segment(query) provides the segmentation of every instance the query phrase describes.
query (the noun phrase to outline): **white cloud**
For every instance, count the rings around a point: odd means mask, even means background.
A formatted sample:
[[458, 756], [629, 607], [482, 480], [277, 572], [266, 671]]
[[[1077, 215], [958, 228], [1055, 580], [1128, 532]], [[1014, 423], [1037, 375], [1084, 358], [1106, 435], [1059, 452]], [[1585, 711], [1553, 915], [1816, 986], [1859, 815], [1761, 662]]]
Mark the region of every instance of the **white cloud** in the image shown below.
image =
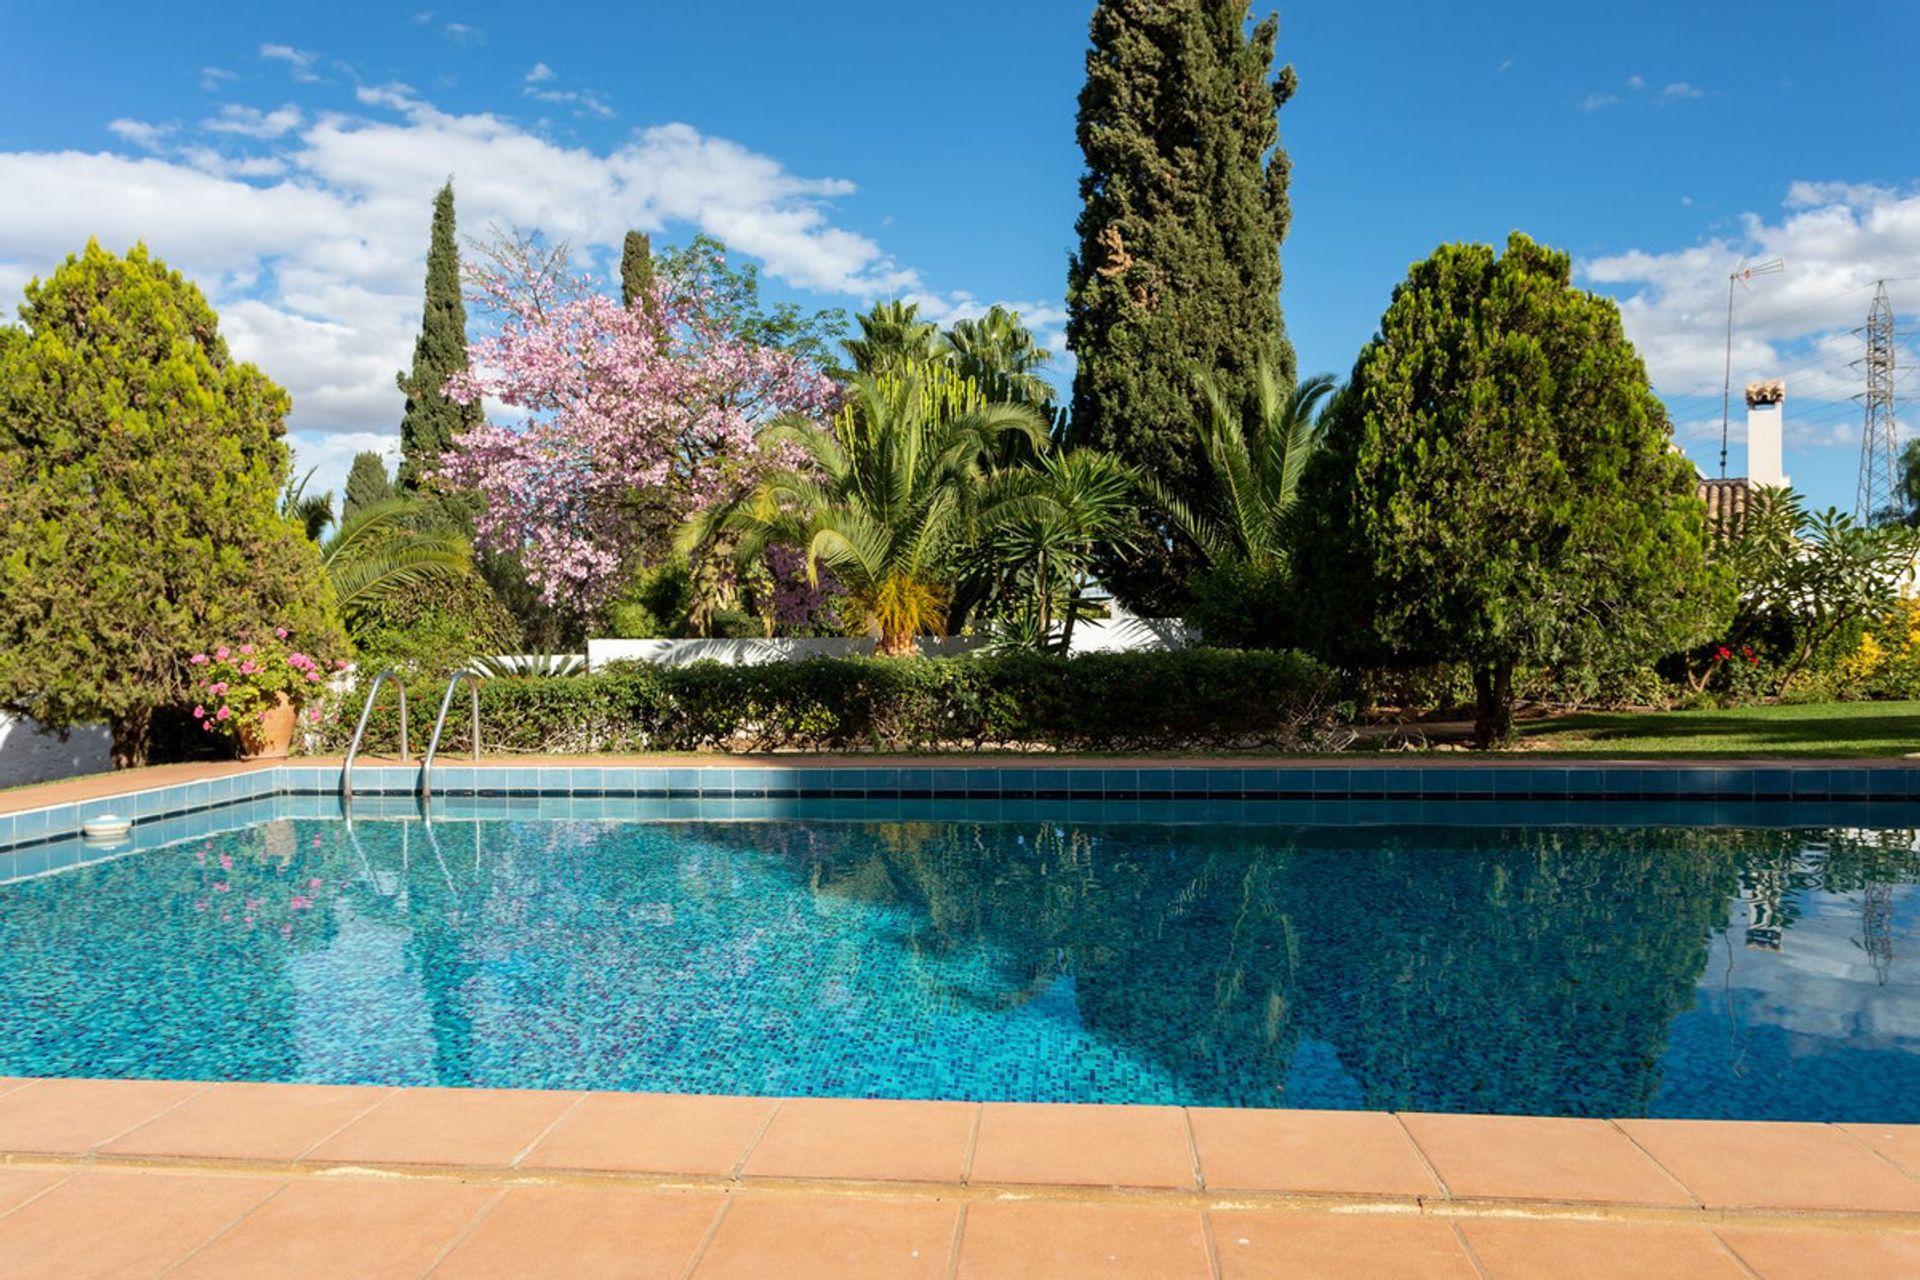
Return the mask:
[[[1857, 328], [1864, 322], [1876, 280], [1887, 279], [1895, 311], [1908, 316], [1920, 309], [1920, 280], [1909, 279], [1920, 256], [1920, 188], [1798, 181], [1789, 188], [1777, 217], [1743, 214], [1738, 231], [1671, 252], [1632, 250], [1583, 263], [1582, 277], [1620, 297], [1623, 319], [1662, 395], [1719, 399], [1722, 388], [1729, 275], [1742, 265], [1784, 258], [1785, 271], [1755, 277], [1736, 293], [1732, 380], [1735, 398], [1746, 381], [1785, 376], [1789, 397], [1788, 427], [1794, 443], [1803, 446], [1858, 443], [1858, 410], [1851, 397], [1862, 390], [1862, 374], [1851, 365], [1863, 354]], [[1911, 367], [1914, 356], [1902, 350], [1896, 366]], [[1720, 422], [1715, 412], [1711, 426], [1716, 440]]]
[[264, 112], [254, 107], [230, 103], [223, 107], [219, 116], [203, 123], [202, 127], [211, 132], [232, 134], [255, 139], [271, 139], [280, 137], [303, 124], [305, 117], [298, 107], [288, 104], [270, 112]]
[[557, 72], [545, 62], [537, 62], [522, 79], [522, 92], [528, 98], [547, 104], [568, 107], [578, 117], [592, 116], [602, 119], [612, 119], [615, 113], [602, 94], [592, 89], [564, 89], [549, 87], [557, 78]]
[[485, 31], [465, 23], [451, 22], [442, 25], [441, 30], [446, 37], [458, 44], [483, 44], [487, 41]]
[[293, 80], [304, 83], [317, 83], [322, 78], [312, 69], [317, 57], [314, 53], [297, 49], [288, 45], [267, 43], [260, 46], [258, 52], [262, 59], [285, 63]]
[[1638, 74], [1634, 74], [1629, 76], [1626, 83], [1629, 89], [1637, 92], [1642, 91], [1647, 87], [1647, 83], [1643, 76]]
[[346, 478], [356, 454], [369, 450], [381, 454], [391, 476], [397, 468], [399, 451], [397, 433], [393, 431], [378, 432], [339, 432], [328, 434], [293, 432], [287, 438], [293, 454], [292, 476], [297, 479], [312, 473], [304, 491], [310, 495], [331, 492], [335, 513], [339, 514], [346, 485]]
[[1660, 97], [1663, 102], [1671, 102], [1701, 98], [1706, 96], [1705, 90], [1686, 82], [1670, 82], [1661, 91]]
[[156, 152], [162, 150], [168, 137], [176, 131], [177, 126], [171, 123], [159, 124], [124, 118], [109, 121], [108, 129], [115, 135], [145, 151]]
[[1580, 102], [1580, 109], [1587, 112], [1593, 112], [1617, 104], [1620, 100], [1616, 95], [1604, 92], [1594, 92], [1586, 95]]
[[227, 69], [213, 66], [201, 67], [200, 89], [209, 92], [217, 92], [224, 82], [237, 80], [237, 73]]
[[538, 61], [524, 76], [524, 84], [537, 84], [554, 79], [556, 75], [555, 71], [547, 64]]
[[[184, 132], [133, 121], [119, 123], [118, 136], [157, 153], [0, 151], [0, 310], [33, 274], [46, 272], [93, 236], [117, 251], [141, 240], [213, 298], [236, 353], [259, 364], [294, 395], [293, 430], [309, 436], [394, 431], [402, 402], [392, 378], [408, 361], [418, 320], [431, 195], [452, 174], [463, 233], [483, 236], [490, 226], [521, 226], [573, 243], [584, 261], [610, 261], [628, 229], [704, 231], [760, 262], [768, 279], [838, 300], [913, 295], [944, 320], [986, 310], [968, 294], [940, 295], [870, 238], [838, 224], [833, 205], [855, 190], [844, 178], [797, 175], [769, 156], [679, 122], [638, 130], [606, 151], [563, 142], [500, 115], [444, 113], [403, 84], [359, 86], [359, 113], [240, 107]], [[1053, 347], [1063, 319], [1057, 303], [1011, 302]]]

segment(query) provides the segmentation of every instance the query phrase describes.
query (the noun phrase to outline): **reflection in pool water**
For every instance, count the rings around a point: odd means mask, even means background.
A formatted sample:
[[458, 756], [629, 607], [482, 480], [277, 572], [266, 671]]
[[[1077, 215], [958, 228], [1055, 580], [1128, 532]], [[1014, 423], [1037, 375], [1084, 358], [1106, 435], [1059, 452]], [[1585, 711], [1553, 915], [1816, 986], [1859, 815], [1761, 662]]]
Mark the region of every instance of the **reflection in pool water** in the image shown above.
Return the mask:
[[1633, 828], [1278, 828], [958, 822], [872, 823], [357, 822], [284, 820], [0, 889], [0, 1073], [1438, 1110], [1920, 1122], [1920, 858], [1914, 832]]

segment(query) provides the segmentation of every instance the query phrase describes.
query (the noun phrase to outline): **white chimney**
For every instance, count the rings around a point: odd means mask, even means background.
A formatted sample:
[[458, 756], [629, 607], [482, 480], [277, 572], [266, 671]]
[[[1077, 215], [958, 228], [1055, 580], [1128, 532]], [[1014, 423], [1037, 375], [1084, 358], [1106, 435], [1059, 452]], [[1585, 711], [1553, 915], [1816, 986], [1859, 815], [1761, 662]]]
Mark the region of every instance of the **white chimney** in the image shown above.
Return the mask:
[[1746, 388], [1747, 418], [1747, 480], [1751, 487], [1786, 487], [1790, 482], [1783, 469], [1783, 420], [1786, 389], [1784, 380], [1773, 379], [1748, 384]]

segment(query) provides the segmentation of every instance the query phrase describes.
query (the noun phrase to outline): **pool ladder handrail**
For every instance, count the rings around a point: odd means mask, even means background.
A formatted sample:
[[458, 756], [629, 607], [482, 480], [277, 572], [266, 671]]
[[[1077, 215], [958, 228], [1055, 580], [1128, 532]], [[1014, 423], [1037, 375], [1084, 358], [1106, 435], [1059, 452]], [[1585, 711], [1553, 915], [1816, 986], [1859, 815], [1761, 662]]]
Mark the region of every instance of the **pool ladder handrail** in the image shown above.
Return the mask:
[[483, 676], [472, 669], [463, 669], [453, 673], [447, 685], [422, 763], [419, 781], [419, 793], [423, 801], [431, 799], [430, 769], [438, 750], [453, 697], [461, 681], [466, 680], [470, 682], [472, 724], [473, 728], [472, 759], [477, 762], [480, 758], [481, 729], [479, 689]]
[[352, 794], [352, 768], [360, 747], [379, 690], [383, 683], [391, 679], [399, 691], [400, 703], [400, 758], [404, 763], [409, 757], [407, 699], [404, 681], [394, 669], [384, 669], [375, 676], [370, 687], [346, 756], [342, 774], [342, 803], [350, 802]]

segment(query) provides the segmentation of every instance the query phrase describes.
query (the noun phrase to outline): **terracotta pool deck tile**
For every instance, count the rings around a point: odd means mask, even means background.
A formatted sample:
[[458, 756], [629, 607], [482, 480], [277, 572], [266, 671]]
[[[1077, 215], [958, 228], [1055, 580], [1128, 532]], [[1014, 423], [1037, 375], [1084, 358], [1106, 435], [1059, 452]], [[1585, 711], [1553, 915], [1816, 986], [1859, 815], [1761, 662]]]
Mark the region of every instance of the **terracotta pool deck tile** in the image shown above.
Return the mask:
[[1032, 1103], [985, 1103], [982, 1108], [969, 1181], [978, 1184], [1024, 1184], [1177, 1188], [1197, 1187], [1185, 1115], [1178, 1107]]
[[1841, 1124], [1835, 1126], [1864, 1143], [1884, 1158], [1915, 1178], [1920, 1178], [1920, 1125], [1901, 1125]]
[[1440, 1219], [1369, 1214], [1349, 1215], [1309, 1212], [1215, 1212], [1209, 1214], [1222, 1280], [1270, 1280], [1272, 1276], [1316, 1280], [1338, 1277], [1371, 1280], [1479, 1280], [1479, 1274], [1451, 1225]]
[[0, 1152], [70, 1155], [80, 1155], [156, 1117], [208, 1087], [204, 1083], [164, 1081], [74, 1079], [42, 1079], [0, 1097]]
[[1694, 1203], [1679, 1183], [1610, 1123], [1602, 1120], [1426, 1113], [1408, 1113], [1400, 1117], [1454, 1198], [1518, 1199], [1691, 1207]]
[[1016, 1202], [996, 1201], [970, 1204], [962, 1230], [956, 1280], [1079, 1280], [1083, 1277], [1116, 1280], [1201, 1280], [1212, 1276], [1201, 1214], [1192, 1209], [1077, 1204], [1037, 1201]]
[[1709, 1208], [1759, 1208], [1801, 1210], [1920, 1211], [1920, 1185], [1848, 1133], [1829, 1125], [1812, 1123], [1651, 1120], [1627, 1120], [1619, 1125]]
[[1474, 1218], [1459, 1221], [1462, 1233], [1490, 1280], [1557, 1280], [1575, 1275], [1584, 1280], [1747, 1280], [1740, 1265], [1706, 1227], [1644, 1223]]
[[1802, 1231], [1722, 1226], [1717, 1234], [1761, 1280], [1909, 1280], [1920, 1275], [1920, 1233], [1887, 1231], [1872, 1232]]
[[764, 1098], [692, 1095], [593, 1093], [530, 1151], [520, 1166], [529, 1170], [612, 1171], [722, 1177], [731, 1175], [774, 1111], [776, 1101]]
[[366, 1112], [391, 1091], [375, 1087], [295, 1085], [237, 1082], [216, 1085], [100, 1148], [108, 1155], [250, 1160], [262, 1162], [292, 1161]]
[[521, 1188], [508, 1191], [430, 1273], [434, 1280], [518, 1280], [538, 1276], [618, 1277], [622, 1280], [678, 1280], [723, 1206], [724, 1197], [716, 1193], [643, 1192], [589, 1188]]
[[1199, 1158], [1201, 1177], [1209, 1190], [1254, 1190], [1302, 1193], [1426, 1197], [1440, 1195], [1441, 1188], [1405, 1130], [1391, 1114], [1375, 1112], [1190, 1108], [1188, 1113]]
[[281, 1188], [278, 1180], [117, 1171], [81, 1174], [0, 1219], [0, 1273], [12, 1280], [33, 1280], [38, 1277], [79, 1280], [83, 1277], [156, 1276], [225, 1230]]
[[938, 1280], [948, 1275], [959, 1214], [958, 1204], [933, 1200], [902, 1201], [807, 1197], [734, 1195], [716, 1232], [691, 1273], [694, 1280], [892, 1280]]
[[420, 1275], [500, 1192], [489, 1186], [436, 1181], [338, 1180], [307, 1178], [295, 1180], [171, 1274], [185, 1280], [233, 1277], [237, 1280], [353, 1277], [357, 1280], [411, 1279]]
[[578, 1101], [580, 1094], [531, 1090], [410, 1088], [393, 1091], [387, 1099], [305, 1154], [302, 1159], [324, 1163], [502, 1167], [510, 1164]]
[[817, 1178], [958, 1183], [964, 1179], [978, 1105], [960, 1102], [801, 1098], [784, 1100], [741, 1170], [744, 1177]]
[[63, 1171], [0, 1167], [0, 1215], [4, 1215], [73, 1176]]

